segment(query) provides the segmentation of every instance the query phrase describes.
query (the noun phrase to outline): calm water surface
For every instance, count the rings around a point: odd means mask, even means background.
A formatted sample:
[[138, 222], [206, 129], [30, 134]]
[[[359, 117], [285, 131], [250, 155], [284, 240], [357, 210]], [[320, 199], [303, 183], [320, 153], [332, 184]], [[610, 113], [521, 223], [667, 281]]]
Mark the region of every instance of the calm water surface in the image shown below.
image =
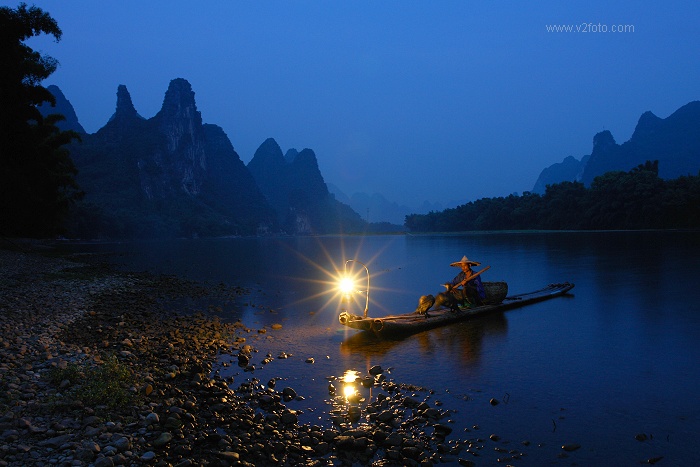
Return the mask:
[[[123, 254], [116, 260], [129, 269], [171, 274], [204, 281], [249, 287], [251, 293], [239, 302], [219, 302], [224, 320], [241, 320], [252, 329], [250, 341], [260, 352], [253, 360], [257, 370], [245, 373], [235, 365], [221, 370], [238, 384], [252, 377], [264, 384], [272, 377], [283, 377], [277, 387], [291, 386], [306, 399], [290, 403], [290, 407], [303, 411], [302, 421], [330, 426], [328, 378], [354, 369], [364, 374], [371, 365], [380, 365], [392, 380], [432, 389], [435, 393], [419, 392], [419, 396], [452, 411], [453, 438], [487, 440], [476, 465], [501, 465], [496, 446], [526, 454], [512, 465], [633, 465], [662, 456], [657, 466], [700, 465], [700, 396], [700, 236], [698, 232], [595, 232], [527, 233], [444, 235], [195, 240], [72, 246], [83, 251], [115, 251]], [[427, 331], [398, 341], [380, 342], [339, 325], [337, 318], [340, 303], [331, 291], [331, 280], [346, 258], [366, 263], [371, 275], [370, 316], [415, 310], [419, 295], [438, 292], [458, 271], [448, 265], [465, 255], [490, 267], [483, 280], [507, 280], [511, 293], [531, 291], [553, 282], [574, 281], [572, 295], [444, 328]], [[274, 357], [285, 351], [293, 357], [260, 365], [268, 352]], [[561, 445], [572, 443], [582, 446], [563, 457]], [[487, 439], [491, 433], [501, 436], [498, 444]], [[646, 434], [647, 441], [635, 440], [637, 434]], [[493, 397], [501, 402], [494, 407], [489, 402]], [[271, 330], [272, 324], [281, 324], [283, 329]]]

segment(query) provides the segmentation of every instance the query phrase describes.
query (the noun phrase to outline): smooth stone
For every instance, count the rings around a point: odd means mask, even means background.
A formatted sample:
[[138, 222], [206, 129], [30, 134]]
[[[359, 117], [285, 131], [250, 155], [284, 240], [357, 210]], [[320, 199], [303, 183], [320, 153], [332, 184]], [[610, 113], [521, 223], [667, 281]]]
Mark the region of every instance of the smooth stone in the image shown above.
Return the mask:
[[73, 457], [78, 460], [87, 463], [92, 462], [95, 457], [95, 453], [91, 449], [85, 448], [79, 448], [74, 451]]
[[[453, 429], [449, 426], [442, 424], [437, 424], [434, 426], [435, 434], [439, 436], [445, 437], [452, 433]], [[492, 436], [497, 438], [496, 434]], [[495, 441], [496, 439], [491, 438]]]
[[112, 458], [108, 457], [101, 457], [96, 459], [94, 463], [94, 467], [113, 467], [114, 465]]
[[129, 450], [131, 447], [131, 443], [128, 438], [124, 437], [122, 437], [113, 442], [114, 446], [121, 452]]
[[562, 448], [564, 451], [571, 452], [576, 450], [580, 448], [581, 446], [578, 444], [573, 443], [569, 444], [566, 444], [562, 446]]
[[298, 420], [296, 413], [289, 411], [291, 412], [286, 412], [282, 414], [281, 419], [282, 423], [286, 425], [289, 424], [296, 423]]
[[149, 451], [145, 453], [140, 457], [140, 460], [145, 462], [149, 462], [153, 461], [156, 457], [156, 455], [153, 451]]
[[391, 420], [395, 417], [394, 413], [388, 410], [384, 410], [386, 411], [383, 411], [377, 415], [377, 420], [381, 422], [387, 422]]
[[153, 441], [153, 446], [156, 447], [163, 447], [169, 443], [173, 438], [172, 434], [168, 432], [163, 432], [160, 436]]

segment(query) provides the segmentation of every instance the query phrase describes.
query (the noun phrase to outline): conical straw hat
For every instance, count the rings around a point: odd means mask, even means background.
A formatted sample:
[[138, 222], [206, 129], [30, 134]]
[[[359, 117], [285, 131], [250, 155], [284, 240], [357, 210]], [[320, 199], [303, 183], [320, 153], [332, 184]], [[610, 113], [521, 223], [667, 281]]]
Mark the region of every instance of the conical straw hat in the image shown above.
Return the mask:
[[477, 266], [481, 264], [480, 262], [473, 261], [468, 259], [466, 255], [460, 260], [461, 261], [451, 263], [450, 266], [456, 267], [460, 267], [464, 264], [468, 264], [470, 265]]

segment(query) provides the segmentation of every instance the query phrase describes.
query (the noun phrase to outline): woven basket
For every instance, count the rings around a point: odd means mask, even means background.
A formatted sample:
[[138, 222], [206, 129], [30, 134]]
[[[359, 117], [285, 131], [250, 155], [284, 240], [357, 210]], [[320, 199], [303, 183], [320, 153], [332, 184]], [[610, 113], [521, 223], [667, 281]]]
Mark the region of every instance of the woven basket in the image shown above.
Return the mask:
[[508, 286], [506, 282], [482, 282], [487, 296], [483, 299], [482, 303], [491, 305], [500, 304], [506, 297], [508, 293]]

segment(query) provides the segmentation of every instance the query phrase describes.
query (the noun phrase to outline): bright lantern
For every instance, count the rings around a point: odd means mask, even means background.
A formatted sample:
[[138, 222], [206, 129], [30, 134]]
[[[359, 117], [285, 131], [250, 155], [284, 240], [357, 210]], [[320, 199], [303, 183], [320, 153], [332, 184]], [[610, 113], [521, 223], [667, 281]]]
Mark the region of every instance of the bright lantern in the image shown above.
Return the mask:
[[342, 293], [347, 295], [353, 293], [355, 290], [355, 285], [353, 280], [351, 279], [346, 277], [346, 278], [341, 279], [339, 284], [339, 288]]

